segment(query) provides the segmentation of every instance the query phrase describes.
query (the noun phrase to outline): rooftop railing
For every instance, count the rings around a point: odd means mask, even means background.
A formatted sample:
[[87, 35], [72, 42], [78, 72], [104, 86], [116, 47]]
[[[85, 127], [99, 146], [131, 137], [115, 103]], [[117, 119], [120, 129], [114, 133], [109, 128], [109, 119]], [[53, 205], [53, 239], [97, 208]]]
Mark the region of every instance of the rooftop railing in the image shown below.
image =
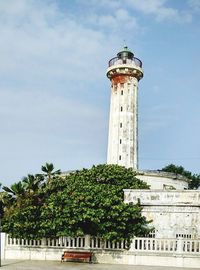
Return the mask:
[[115, 57], [111, 59], [108, 64], [109, 66], [110, 67], [114, 65], [118, 65], [129, 64], [134, 65], [138, 67], [142, 68], [142, 62], [137, 58], [133, 57], [133, 59], [121, 59], [117, 57]]

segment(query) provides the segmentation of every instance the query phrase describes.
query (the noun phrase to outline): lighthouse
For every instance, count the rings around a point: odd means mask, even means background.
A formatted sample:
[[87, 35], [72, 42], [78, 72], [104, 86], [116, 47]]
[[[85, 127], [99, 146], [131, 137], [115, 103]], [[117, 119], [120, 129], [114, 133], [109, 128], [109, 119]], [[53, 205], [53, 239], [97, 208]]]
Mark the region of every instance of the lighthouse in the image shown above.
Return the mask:
[[125, 46], [122, 51], [119, 52], [116, 57], [112, 58], [109, 62], [107, 72], [107, 76], [111, 82], [110, 116], [109, 121], [109, 130], [108, 142], [107, 163], [110, 164], [116, 164], [137, 170], [138, 168], [138, 85], [139, 81], [143, 76], [142, 62]]

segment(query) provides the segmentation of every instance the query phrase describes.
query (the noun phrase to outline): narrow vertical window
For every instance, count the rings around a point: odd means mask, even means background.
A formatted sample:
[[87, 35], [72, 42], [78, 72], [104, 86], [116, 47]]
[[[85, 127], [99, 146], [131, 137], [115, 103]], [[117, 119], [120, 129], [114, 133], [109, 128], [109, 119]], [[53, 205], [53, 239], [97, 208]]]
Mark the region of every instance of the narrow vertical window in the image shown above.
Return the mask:
[[123, 90], [121, 90], [121, 95], [123, 95]]
[[119, 155], [119, 160], [121, 160], [121, 155]]
[[122, 128], [122, 123], [120, 123], [120, 128]]
[[122, 139], [120, 139], [120, 144], [122, 144]]
[[123, 107], [121, 106], [120, 110], [123, 111]]

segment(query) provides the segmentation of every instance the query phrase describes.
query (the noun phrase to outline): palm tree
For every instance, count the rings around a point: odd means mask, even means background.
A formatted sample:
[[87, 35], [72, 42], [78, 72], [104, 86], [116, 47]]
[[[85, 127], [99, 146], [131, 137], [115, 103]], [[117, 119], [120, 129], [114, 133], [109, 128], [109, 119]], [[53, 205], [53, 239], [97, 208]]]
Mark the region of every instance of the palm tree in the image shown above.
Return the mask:
[[61, 171], [59, 170], [54, 171], [54, 165], [51, 163], [46, 163], [45, 165], [41, 167], [42, 172], [44, 172], [43, 175], [47, 180], [48, 182], [55, 177], [61, 174]]
[[2, 192], [0, 197], [4, 210], [7, 209], [12, 208], [15, 204], [16, 203], [20, 204], [23, 197], [24, 197], [25, 193], [24, 183], [22, 181], [18, 181], [20, 182], [15, 183], [10, 186], [10, 188], [6, 186], [3, 186], [3, 188], [4, 192]]
[[25, 193], [25, 189], [24, 185], [22, 181], [19, 181], [19, 182], [12, 184], [10, 188], [6, 186], [3, 186], [2, 190], [3, 189], [5, 191], [14, 198], [15, 198], [24, 194]]
[[23, 178], [22, 181], [24, 184], [24, 186], [25, 190], [29, 192], [29, 193], [33, 193], [37, 191], [42, 185], [42, 180], [43, 182], [44, 178], [43, 176], [38, 174], [36, 175], [34, 175], [28, 174], [28, 176]]

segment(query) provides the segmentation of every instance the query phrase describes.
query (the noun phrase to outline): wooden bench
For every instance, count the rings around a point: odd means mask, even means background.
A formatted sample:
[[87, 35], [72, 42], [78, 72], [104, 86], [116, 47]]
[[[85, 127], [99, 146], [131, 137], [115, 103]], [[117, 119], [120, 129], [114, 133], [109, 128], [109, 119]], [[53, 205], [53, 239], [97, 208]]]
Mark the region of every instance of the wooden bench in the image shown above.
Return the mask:
[[78, 261], [87, 262], [91, 263], [92, 261], [92, 252], [86, 251], [64, 251], [64, 252], [61, 257], [61, 262], [66, 261]]

